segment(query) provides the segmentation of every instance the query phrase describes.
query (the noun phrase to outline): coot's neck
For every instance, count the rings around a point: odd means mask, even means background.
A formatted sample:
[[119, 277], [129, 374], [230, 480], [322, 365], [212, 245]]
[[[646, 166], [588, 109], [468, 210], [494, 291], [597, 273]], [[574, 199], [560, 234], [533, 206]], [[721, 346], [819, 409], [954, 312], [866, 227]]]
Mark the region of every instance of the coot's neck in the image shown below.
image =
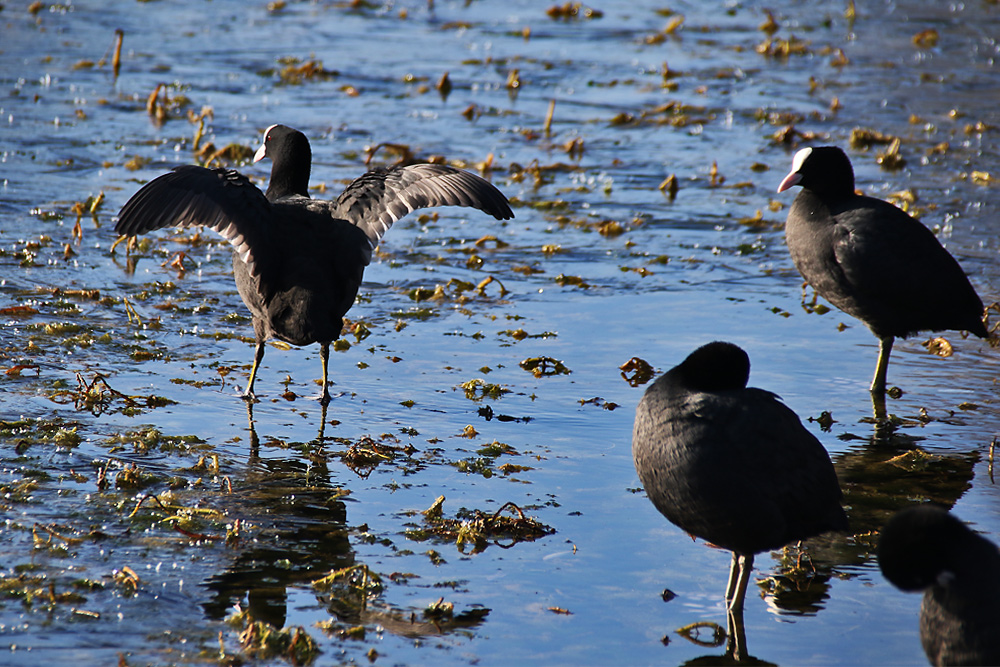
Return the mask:
[[985, 596], [995, 597], [1000, 586], [1000, 556], [995, 545], [988, 540], [970, 531], [964, 540], [955, 541], [951, 554], [951, 569], [959, 580], [958, 584], [970, 592], [981, 593]]
[[311, 169], [311, 150], [307, 142], [300, 142], [280, 154], [272, 157], [272, 165], [271, 174], [266, 196], [269, 201], [274, 201], [281, 198], [295, 195], [309, 197], [308, 188]]
[[808, 192], [825, 203], [829, 204], [833, 202], [843, 202], [857, 196], [854, 188], [852, 179], [849, 185], [842, 183], [830, 182], [813, 186], [804, 187], [802, 192]]

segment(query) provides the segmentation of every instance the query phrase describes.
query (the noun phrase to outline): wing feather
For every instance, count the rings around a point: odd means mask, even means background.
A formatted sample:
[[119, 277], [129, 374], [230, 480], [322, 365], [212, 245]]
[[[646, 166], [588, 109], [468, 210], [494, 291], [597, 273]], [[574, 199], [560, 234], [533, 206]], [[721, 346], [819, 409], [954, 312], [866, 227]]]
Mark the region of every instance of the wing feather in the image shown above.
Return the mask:
[[132, 196], [121, 209], [115, 231], [123, 235], [134, 235], [170, 226], [189, 226], [202, 225], [213, 229], [229, 242], [254, 277], [258, 277], [269, 261], [268, 254], [269, 225], [272, 219], [272, 207], [263, 194], [250, 180], [236, 171], [222, 168], [210, 169], [186, 164], [154, 179]]
[[439, 206], [459, 206], [476, 208], [502, 221], [515, 217], [505, 196], [494, 186], [484, 179], [471, 173], [445, 165], [429, 164], [417, 164], [385, 170], [379, 170], [366, 173], [351, 183], [339, 197], [334, 208], [335, 217], [342, 218], [363, 229], [373, 248], [393, 224], [406, 215], [418, 209]]

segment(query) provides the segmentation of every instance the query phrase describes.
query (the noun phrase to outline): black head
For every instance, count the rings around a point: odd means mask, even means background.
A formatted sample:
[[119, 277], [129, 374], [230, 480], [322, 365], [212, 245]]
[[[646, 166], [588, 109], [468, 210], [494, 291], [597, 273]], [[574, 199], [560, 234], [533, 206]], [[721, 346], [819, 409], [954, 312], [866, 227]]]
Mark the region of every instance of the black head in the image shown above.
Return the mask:
[[749, 378], [750, 366], [749, 357], [743, 349], [732, 343], [717, 341], [705, 345], [695, 350], [680, 364], [667, 373], [676, 381], [687, 390], [709, 392], [741, 389], [746, 387]]
[[905, 591], [921, 591], [934, 584], [942, 573], [951, 570], [953, 558], [951, 554], [956, 550], [963, 550], [970, 540], [975, 541], [977, 537], [971, 530], [941, 506], [929, 503], [904, 509], [894, 515], [883, 528], [880, 533], [877, 549], [879, 565], [885, 578], [898, 588]]
[[838, 147], [830, 146], [803, 148], [796, 153], [793, 159], [792, 169], [780, 184], [777, 191], [782, 192], [796, 185], [809, 190], [820, 196], [851, 196], [854, 192], [855, 182], [853, 169], [849, 157]]
[[265, 132], [263, 142], [254, 155], [254, 163], [266, 158], [272, 159], [271, 177], [266, 195], [269, 200], [274, 200], [285, 196], [294, 195], [308, 196], [308, 185], [311, 168], [311, 148], [308, 140], [302, 132], [279, 124], [270, 126]]

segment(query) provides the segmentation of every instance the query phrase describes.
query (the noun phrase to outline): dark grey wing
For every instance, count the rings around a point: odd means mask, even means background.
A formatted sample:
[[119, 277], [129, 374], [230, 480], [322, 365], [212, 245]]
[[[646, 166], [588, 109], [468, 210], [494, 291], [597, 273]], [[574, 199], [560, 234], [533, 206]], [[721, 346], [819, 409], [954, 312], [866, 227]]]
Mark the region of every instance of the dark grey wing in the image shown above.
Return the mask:
[[219, 232], [232, 246], [254, 276], [260, 273], [269, 245], [269, 224], [272, 218], [272, 207], [261, 191], [247, 178], [236, 171], [221, 168], [211, 169], [190, 165], [178, 167], [144, 185], [121, 209], [115, 231], [123, 235], [133, 235], [165, 227], [203, 225]]
[[892, 204], [873, 198], [861, 197], [857, 200], [865, 205], [837, 214], [838, 241], [833, 247], [837, 263], [856, 295], [854, 302], [857, 312], [846, 311], [866, 321], [878, 335], [888, 334], [902, 336], [924, 330], [966, 329], [983, 338], [987, 333], [981, 322], [983, 304], [956, 259], [942, 246], [931, 230]]
[[841, 505], [843, 495], [834, 466], [825, 447], [802, 423], [798, 416], [774, 394], [766, 390], [747, 388], [743, 393], [740, 413], [730, 420], [734, 435], [739, 434], [749, 446], [743, 474], [758, 480], [769, 480], [768, 484], [760, 487], [774, 505], [780, 508], [785, 532], [779, 540], [782, 544], [814, 536], [829, 530], [844, 530], [848, 528], [846, 515]]
[[393, 223], [416, 209], [438, 206], [462, 206], [476, 208], [500, 220], [514, 218], [513, 213], [505, 196], [491, 183], [471, 173], [445, 165], [429, 164], [418, 164], [369, 172], [352, 182], [339, 197], [335, 205], [335, 217], [342, 218], [362, 228], [374, 248]]
[[690, 533], [722, 547], [744, 553], [758, 553], [829, 530], [846, 528], [846, 517], [840, 504], [841, 492], [832, 462], [822, 444], [802, 425], [796, 414], [769, 392], [750, 388], [731, 391], [667, 395], [647, 392], [639, 404], [633, 438], [635, 465], [652, 502], [669, 520]]

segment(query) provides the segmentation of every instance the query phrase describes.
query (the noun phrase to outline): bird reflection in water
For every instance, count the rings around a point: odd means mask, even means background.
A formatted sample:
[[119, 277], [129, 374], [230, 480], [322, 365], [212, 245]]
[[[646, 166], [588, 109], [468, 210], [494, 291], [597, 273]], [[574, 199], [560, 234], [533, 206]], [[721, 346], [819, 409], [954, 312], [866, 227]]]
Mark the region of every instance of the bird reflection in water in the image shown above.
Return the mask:
[[204, 605], [206, 617], [215, 620], [224, 618], [236, 604], [245, 605], [250, 618], [268, 623], [277, 628], [284, 627], [287, 616], [288, 590], [294, 587], [309, 587], [312, 581], [331, 571], [353, 565], [356, 559], [350, 543], [346, 504], [340, 499], [346, 491], [332, 483], [326, 466], [316, 461], [305, 463], [296, 458], [260, 458], [258, 439], [250, 410], [251, 455], [246, 484], [234, 488], [230, 513], [256, 528], [254, 539], [243, 542], [236, 557], [225, 571], [210, 578], [203, 585], [214, 593], [212, 599]]
[[[314, 442], [317, 446], [304, 463], [301, 457], [262, 457], [252, 403], [246, 404], [251, 452], [244, 491], [232, 494], [231, 514], [256, 528], [253, 538], [239, 545], [238, 555], [225, 571], [210, 578], [202, 585], [213, 593], [210, 601], [202, 604], [207, 618], [221, 621], [237, 607], [249, 621], [263, 622], [278, 629], [285, 628], [290, 613], [289, 602], [297, 589], [326, 607], [332, 620], [321, 625], [326, 632], [348, 632], [350, 628], [377, 625], [391, 633], [411, 638], [438, 635], [483, 624], [490, 610], [478, 604], [456, 613], [446, 601], [420, 610], [398, 608], [377, 600], [387, 582], [365, 564], [357, 561], [349, 538], [360, 529], [347, 524], [346, 488], [333, 484], [322, 425]], [[363, 479], [366, 469], [352, 467], [351, 462], [341, 459], [345, 467]]]

